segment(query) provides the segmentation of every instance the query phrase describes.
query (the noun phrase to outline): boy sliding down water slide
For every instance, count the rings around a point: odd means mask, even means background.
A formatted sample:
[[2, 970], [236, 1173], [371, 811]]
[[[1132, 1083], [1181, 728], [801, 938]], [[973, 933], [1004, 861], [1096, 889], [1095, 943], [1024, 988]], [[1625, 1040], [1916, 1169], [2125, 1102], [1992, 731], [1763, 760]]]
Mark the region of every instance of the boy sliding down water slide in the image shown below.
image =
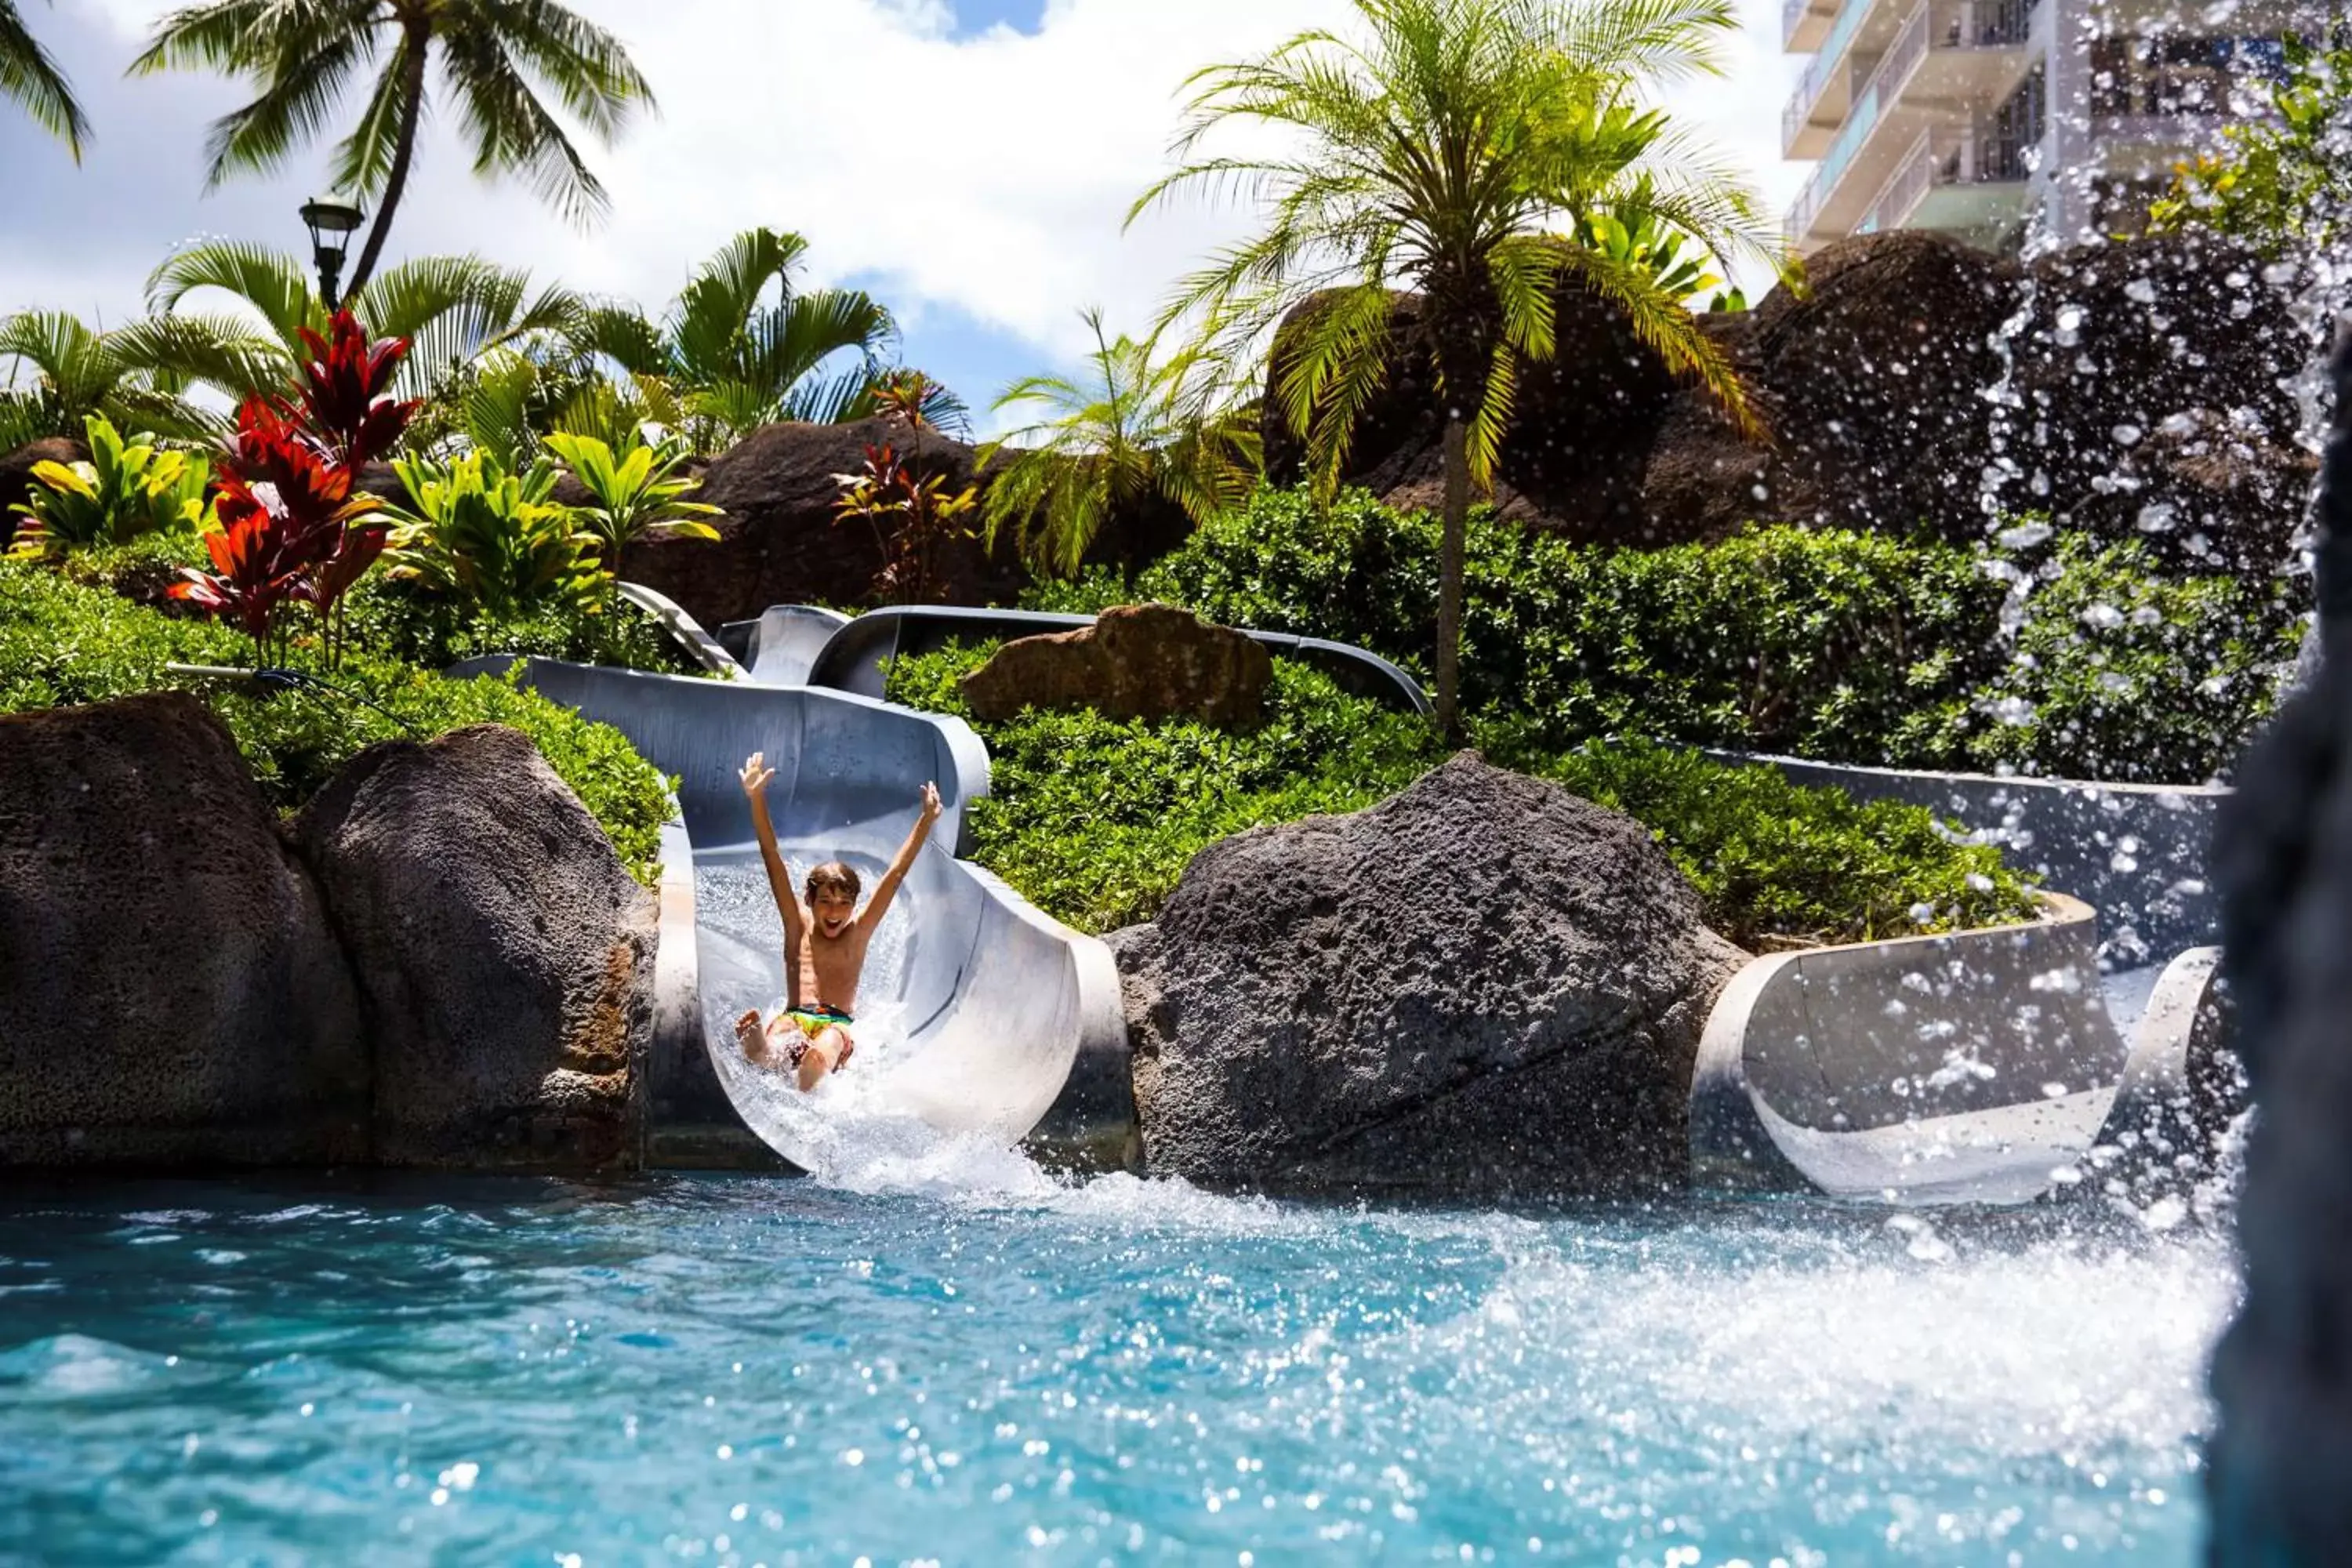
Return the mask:
[[847, 1064], [856, 1047], [849, 1031], [868, 944], [942, 811], [935, 783], [923, 786], [919, 820], [885, 873], [862, 914], [856, 908], [860, 882], [856, 871], [837, 860], [815, 867], [805, 879], [806, 906], [794, 895], [766, 805], [765, 789], [775, 774], [755, 752], [740, 771], [772, 891], [783, 920], [788, 1007], [763, 1026], [757, 1010], [747, 1011], [736, 1022], [737, 1036], [747, 1058], [761, 1068], [795, 1069], [799, 1089], [806, 1091]]

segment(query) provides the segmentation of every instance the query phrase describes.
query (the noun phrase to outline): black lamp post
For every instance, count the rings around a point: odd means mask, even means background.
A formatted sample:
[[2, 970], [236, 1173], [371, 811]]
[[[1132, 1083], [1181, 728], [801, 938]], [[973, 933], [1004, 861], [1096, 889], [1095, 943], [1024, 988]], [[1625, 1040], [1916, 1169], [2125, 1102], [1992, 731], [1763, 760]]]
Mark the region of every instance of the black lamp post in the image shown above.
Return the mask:
[[333, 198], [315, 198], [303, 205], [300, 212], [313, 239], [314, 260], [319, 272], [322, 300], [331, 313], [340, 309], [339, 282], [350, 236], [364, 222], [365, 213], [357, 206]]

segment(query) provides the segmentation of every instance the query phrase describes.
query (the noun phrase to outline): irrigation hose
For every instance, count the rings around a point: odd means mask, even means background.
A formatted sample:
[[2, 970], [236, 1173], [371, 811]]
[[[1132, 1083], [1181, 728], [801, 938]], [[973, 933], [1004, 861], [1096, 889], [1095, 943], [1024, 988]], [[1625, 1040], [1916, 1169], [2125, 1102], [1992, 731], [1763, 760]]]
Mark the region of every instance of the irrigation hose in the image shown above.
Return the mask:
[[367, 708], [385, 717], [411, 737], [418, 737], [422, 733], [412, 722], [371, 699], [303, 671], [276, 667], [246, 668], [199, 665], [171, 662], [164, 665], [167, 672], [182, 676], [244, 681], [299, 691], [322, 692]]

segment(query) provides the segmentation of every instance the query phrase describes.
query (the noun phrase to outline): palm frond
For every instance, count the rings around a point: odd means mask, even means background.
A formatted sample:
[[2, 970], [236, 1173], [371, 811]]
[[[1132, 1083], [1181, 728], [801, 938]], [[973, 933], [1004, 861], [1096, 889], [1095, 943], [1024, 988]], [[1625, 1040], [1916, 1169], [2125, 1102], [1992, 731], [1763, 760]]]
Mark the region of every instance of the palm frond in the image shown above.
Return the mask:
[[90, 125], [57, 62], [26, 26], [15, 0], [0, 0], [0, 96], [14, 100], [38, 126], [65, 142], [77, 163], [90, 135]]

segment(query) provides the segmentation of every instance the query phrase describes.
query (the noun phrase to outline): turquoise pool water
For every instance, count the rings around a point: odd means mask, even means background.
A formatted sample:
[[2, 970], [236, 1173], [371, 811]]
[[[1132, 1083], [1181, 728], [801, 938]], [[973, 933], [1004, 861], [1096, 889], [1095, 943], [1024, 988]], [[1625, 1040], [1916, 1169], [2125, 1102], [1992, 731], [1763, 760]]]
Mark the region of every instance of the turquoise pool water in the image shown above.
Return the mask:
[[688, 1563], [1506, 1562], [1696, 1564], [2190, 1563], [2197, 1545], [2202, 1357], [2232, 1289], [2218, 1243], [1986, 1216], [1919, 1221], [1806, 1204], [1532, 1215], [1275, 1205], [1118, 1178], [1066, 1190], [1009, 1156], [961, 1153], [868, 1171], [855, 1190], [772, 1179], [685, 1179], [602, 1188], [543, 1182], [191, 1183], [12, 1191], [0, 1206], [0, 1561], [25, 1562]]

